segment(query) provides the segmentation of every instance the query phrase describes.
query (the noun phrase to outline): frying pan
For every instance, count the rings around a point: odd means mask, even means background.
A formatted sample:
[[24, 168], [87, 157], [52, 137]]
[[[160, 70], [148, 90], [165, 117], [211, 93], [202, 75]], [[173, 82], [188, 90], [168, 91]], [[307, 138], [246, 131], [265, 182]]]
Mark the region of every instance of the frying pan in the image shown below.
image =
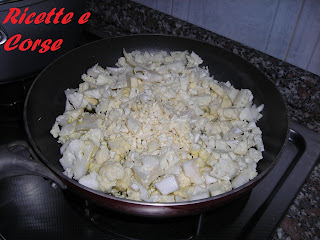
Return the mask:
[[[134, 35], [100, 40], [78, 48], [61, 57], [44, 69], [36, 79], [30, 89], [25, 103], [24, 116], [26, 132], [33, 148], [44, 164], [55, 173], [67, 190], [72, 192], [80, 197], [106, 208], [135, 215], [159, 217], [180, 216], [200, 213], [207, 210], [216, 208], [240, 197], [249, 191], [264, 178], [277, 162], [284, 144], [288, 136], [288, 123], [287, 110], [284, 100], [274, 84], [264, 74], [249, 63], [231, 52], [200, 41], [179, 37], [159, 35]], [[135, 50], [154, 52], [161, 50], [170, 51], [182, 51], [187, 50], [196, 52], [204, 61], [203, 65], [209, 67], [210, 74], [220, 81], [230, 81], [235, 88], [247, 88], [251, 90], [254, 96], [254, 104], [259, 105], [264, 103], [263, 118], [259, 120], [258, 125], [262, 130], [265, 149], [262, 160], [257, 165], [258, 176], [242, 186], [226, 193], [205, 199], [176, 203], [149, 203], [123, 199], [87, 188], [76, 181], [65, 176], [59, 161], [61, 155], [59, 151], [60, 147], [56, 139], [51, 136], [50, 131], [56, 117], [64, 112], [65, 100], [64, 90], [68, 88], [76, 88], [82, 81], [80, 77], [89, 68], [98, 63], [101, 67], [113, 66], [122, 55], [123, 48], [128, 52]]]

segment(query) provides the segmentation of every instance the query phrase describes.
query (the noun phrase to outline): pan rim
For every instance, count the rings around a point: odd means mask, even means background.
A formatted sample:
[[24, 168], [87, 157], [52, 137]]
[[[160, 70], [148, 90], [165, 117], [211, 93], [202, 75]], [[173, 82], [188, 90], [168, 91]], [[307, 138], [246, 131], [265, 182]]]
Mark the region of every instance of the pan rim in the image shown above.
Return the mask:
[[[119, 36], [101, 39], [80, 46], [64, 54], [56, 59], [41, 71], [32, 84], [29, 89], [24, 104], [23, 116], [24, 120], [24, 125], [28, 139], [36, 153], [40, 158], [43, 164], [45, 164], [51, 171], [62, 179], [64, 183], [67, 182], [94, 195], [130, 204], [145, 206], [152, 206], [163, 207], [192, 205], [215, 200], [221, 199], [234, 194], [238, 195], [246, 191], [247, 188], [251, 188], [253, 184], [256, 185], [265, 177], [278, 162], [281, 155], [289, 139], [290, 126], [289, 128], [290, 120], [288, 114], [288, 109], [286, 101], [276, 85], [264, 72], [242, 57], [227, 49], [214, 45], [209, 42], [188, 37], [184, 37], [164, 34], [128, 34], [130, 35]], [[189, 40], [199, 43], [209, 45], [212, 47], [220, 49], [227, 52], [235, 57], [240, 59], [244, 62], [264, 76], [277, 92], [281, 99], [285, 110], [286, 124], [286, 133], [280, 150], [275, 157], [275, 159], [265, 170], [260, 173], [253, 179], [237, 188], [231, 190], [222, 194], [206, 198], [196, 200], [179, 202], [168, 202], [164, 203], [154, 202], [147, 202], [127, 199], [114, 196], [110, 194], [91, 189], [81, 184], [75, 180], [69, 178], [47, 160], [37, 146], [31, 134], [28, 124], [27, 109], [30, 96], [32, 94], [32, 90], [34, 86], [39, 80], [44, 72], [61, 59], [74, 52], [89, 45], [92, 45], [100, 42], [126, 38], [130, 38], [131, 37], [158, 37], [177, 38]]]

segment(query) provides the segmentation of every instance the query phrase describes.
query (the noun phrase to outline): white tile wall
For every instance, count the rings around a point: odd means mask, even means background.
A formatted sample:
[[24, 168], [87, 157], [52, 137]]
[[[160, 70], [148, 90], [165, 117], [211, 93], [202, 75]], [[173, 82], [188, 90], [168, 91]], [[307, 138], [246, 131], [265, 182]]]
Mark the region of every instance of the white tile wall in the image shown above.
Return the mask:
[[303, 2], [304, 1], [298, 0], [282, 0], [278, 2], [278, 6], [276, 10], [276, 14], [274, 19], [272, 28], [270, 32], [266, 48], [262, 51], [280, 59], [284, 60], [288, 53], [289, 48], [291, 40], [297, 24], [299, 15]]
[[273, 21], [276, 11], [278, 5], [278, 1], [271, 0], [255, 1], [250, 0], [234, 1], [191, 0], [190, 0], [188, 21], [202, 27], [227, 37], [238, 41], [259, 50], [263, 50], [266, 48], [269, 34], [271, 30]]
[[[299, 20], [297, 23], [296, 29], [293, 35], [292, 42], [289, 49], [287, 58], [285, 60], [302, 68], [310, 70], [310, 65], [314, 66], [314, 62], [310, 63], [313, 57], [320, 57], [319, 48], [317, 53], [315, 52], [318, 41], [319, 43], [320, 25], [320, 0], [306, 0], [303, 4]], [[318, 65], [318, 72], [315, 66], [314, 69], [319, 76], [320, 74], [320, 65]]]
[[312, 72], [317, 73], [319, 76], [320, 74], [320, 35], [319, 33], [317, 44], [312, 54], [312, 56], [309, 61], [309, 63], [307, 69]]
[[165, 13], [170, 14], [172, 13], [172, 0], [156, 0], [156, 9]]
[[132, 0], [134, 1], [176, 17], [212, 31], [242, 43], [314, 73], [320, 75], [320, 0]]
[[172, 0], [173, 4], [172, 12], [171, 14], [175, 17], [179, 18], [183, 20], [188, 21], [189, 7], [189, 0]]

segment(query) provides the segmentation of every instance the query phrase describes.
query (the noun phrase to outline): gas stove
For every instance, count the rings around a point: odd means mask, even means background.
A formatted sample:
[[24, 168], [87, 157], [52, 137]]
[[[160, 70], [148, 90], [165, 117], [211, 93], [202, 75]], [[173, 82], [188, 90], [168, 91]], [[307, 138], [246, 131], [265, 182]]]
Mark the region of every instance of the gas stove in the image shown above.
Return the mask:
[[[267, 239], [271, 237], [275, 229], [311, 171], [319, 156], [320, 135], [293, 121], [290, 125], [290, 137], [277, 164], [265, 179], [261, 182], [247, 195], [224, 207], [197, 215], [186, 217], [160, 219], [140, 217], [122, 214], [108, 210], [102, 209], [85, 200], [79, 199], [70, 193], [59, 188], [57, 184], [40, 176], [26, 175], [6, 177], [11, 175], [2, 173], [0, 165], [0, 235], [0, 239], [91, 239], [231, 239]], [[24, 131], [22, 115], [23, 104], [27, 91], [35, 77], [33, 75], [12, 83], [0, 84], [0, 110], [2, 114], [0, 121], [0, 163], [4, 157], [23, 158], [27, 161], [31, 161], [29, 152], [23, 143], [28, 141]]]

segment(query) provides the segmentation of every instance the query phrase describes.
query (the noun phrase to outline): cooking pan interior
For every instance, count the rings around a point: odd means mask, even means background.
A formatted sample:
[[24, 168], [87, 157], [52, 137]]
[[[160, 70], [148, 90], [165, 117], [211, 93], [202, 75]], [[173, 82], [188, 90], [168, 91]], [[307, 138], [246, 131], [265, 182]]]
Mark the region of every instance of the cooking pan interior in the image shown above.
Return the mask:
[[250, 64], [232, 53], [220, 48], [198, 41], [187, 39], [168, 36], [146, 35], [139, 35], [101, 40], [76, 49], [60, 58], [47, 67], [38, 77], [30, 90], [25, 107], [25, 114], [26, 128], [30, 141], [37, 152], [52, 169], [61, 176], [63, 170], [59, 163], [60, 154], [59, 150], [60, 146], [50, 133], [51, 128], [54, 122], [56, 117], [64, 112], [65, 104], [65, 98], [64, 91], [68, 88], [76, 88], [81, 81], [80, 77], [89, 68], [98, 62], [101, 67], [114, 66], [118, 58], [122, 56], [122, 50], [123, 48], [128, 52], [135, 50], [156, 52], [160, 50], [173, 51], [177, 50], [182, 51], [187, 50], [196, 52], [204, 61], [203, 66], [208, 66], [211, 74], [219, 81], [229, 81], [237, 88], [249, 88], [253, 93], [254, 97], [254, 103], [257, 105], [264, 104], [263, 117], [258, 124], [262, 131], [265, 148], [264, 157], [258, 164], [258, 172], [260, 173], [269, 168], [275, 163], [277, 156], [280, 152], [287, 136], [288, 124], [286, 107], [282, 97], [273, 84], [266, 76]]

